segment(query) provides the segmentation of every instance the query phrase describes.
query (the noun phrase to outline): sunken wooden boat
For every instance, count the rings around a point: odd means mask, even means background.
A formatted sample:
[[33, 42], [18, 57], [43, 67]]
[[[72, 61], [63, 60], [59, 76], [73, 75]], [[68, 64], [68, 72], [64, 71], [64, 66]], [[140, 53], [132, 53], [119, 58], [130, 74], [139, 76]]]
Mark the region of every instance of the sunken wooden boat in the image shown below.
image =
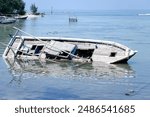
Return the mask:
[[[118, 43], [110, 41], [99, 40], [89, 39], [73, 38], [53, 37], [35, 37], [15, 27], [13, 27], [17, 30], [15, 34], [11, 39], [3, 54], [3, 57], [6, 58], [28, 59], [34, 60], [38, 59], [45, 60], [53, 60], [51, 61], [60, 60], [70, 60], [75, 61], [92, 62], [96, 61], [113, 64], [114, 63], [125, 63], [133, 56], [138, 52], [128, 48], [128, 47]], [[19, 31], [20, 32], [25, 34], [25, 36], [19, 35]]]

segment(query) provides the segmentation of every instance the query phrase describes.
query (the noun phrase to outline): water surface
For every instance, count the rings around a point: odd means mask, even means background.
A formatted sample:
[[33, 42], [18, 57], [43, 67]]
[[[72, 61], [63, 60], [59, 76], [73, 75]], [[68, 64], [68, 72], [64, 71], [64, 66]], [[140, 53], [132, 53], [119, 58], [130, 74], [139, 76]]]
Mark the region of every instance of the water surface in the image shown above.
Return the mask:
[[[55, 63], [47, 61], [46, 62], [38, 61], [31, 61], [5, 60], [1, 57], [5, 47], [4, 45], [0, 45], [0, 90], [0, 99], [64, 99], [62, 100], [71, 99], [138, 99], [150, 99], [150, 71], [149, 73], [150, 65], [149, 59], [150, 57], [150, 53], [149, 49], [150, 43], [150, 16], [138, 16], [138, 13], [144, 12], [146, 13], [149, 11], [85, 11], [59, 12], [57, 11], [52, 15], [48, 13], [44, 17], [30, 18], [24, 21], [18, 21], [14, 24], [4, 25], [0, 24], [0, 41], [7, 44], [9, 41], [9, 34], [14, 34], [15, 30], [12, 29], [13, 25], [33, 35], [38, 36], [50, 36], [73, 37], [87, 38], [108, 40], [118, 42], [128, 46], [129, 47], [138, 50], [138, 53], [126, 64], [109, 65], [102, 63], [87, 63], [65, 62], [67, 61]], [[71, 16], [75, 16], [79, 19], [77, 23], [69, 23], [68, 18]]]

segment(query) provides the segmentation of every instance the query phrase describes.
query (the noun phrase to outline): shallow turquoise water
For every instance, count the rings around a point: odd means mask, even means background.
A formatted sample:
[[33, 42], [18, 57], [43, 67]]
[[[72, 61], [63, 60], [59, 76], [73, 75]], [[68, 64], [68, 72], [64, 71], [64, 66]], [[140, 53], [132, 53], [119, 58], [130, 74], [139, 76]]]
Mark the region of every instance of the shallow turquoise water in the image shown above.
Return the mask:
[[[11, 28], [14, 26], [18, 27], [27, 32], [36, 36], [53, 36], [72, 37], [76, 37], [98, 39], [108, 40], [118, 42], [128, 46], [139, 51], [127, 64], [123, 65], [108, 65], [100, 63], [86, 64], [76, 63], [72, 62], [52, 63], [48, 62], [44, 63], [40, 61], [26, 61], [22, 62], [18, 61], [6, 61], [0, 56], [0, 99], [68, 99], [134, 99], [150, 99], [150, 73], [149, 71], [150, 67], [149, 56], [150, 58], [150, 53], [149, 49], [150, 45], [150, 16], [138, 16], [138, 13], [144, 12], [146, 13], [149, 11], [86, 11], [80, 12], [78, 11], [68, 12], [56, 12], [52, 15], [48, 13], [43, 17], [33, 18], [29, 18], [24, 21], [18, 21], [14, 24], [8, 25], [0, 25], [0, 41], [8, 44], [9, 38], [8, 34], [13, 34], [14, 30]], [[69, 23], [68, 20], [69, 16], [75, 16], [79, 19], [77, 23]], [[0, 54], [2, 55], [5, 47], [0, 44]]]

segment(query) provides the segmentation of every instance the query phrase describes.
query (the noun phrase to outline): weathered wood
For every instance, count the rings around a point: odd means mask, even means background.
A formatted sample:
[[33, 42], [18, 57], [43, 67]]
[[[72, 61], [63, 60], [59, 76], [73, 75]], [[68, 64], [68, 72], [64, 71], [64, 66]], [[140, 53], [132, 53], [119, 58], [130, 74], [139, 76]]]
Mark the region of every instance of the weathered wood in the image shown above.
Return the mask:
[[[131, 58], [131, 57], [137, 53], [137, 51], [134, 51], [129, 48], [128, 47], [121, 44], [109, 41], [97, 40], [88, 39], [70, 38], [50, 37], [35, 37], [17, 28], [14, 28], [18, 30], [14, 37], [13, 37], [9, 43], [9, 45], [2, 56], [10, 58], [19, 55], [20, 58], [35, 59], [40, 59], [38, 58], [47, 59], [67, 59], [72, 60], [91, 61], [99, 61], [101, 62], [110, 63], [125, 62]], [[16, 36], [18, 32], [19, 31], [28, 35], [30, 36]], [[10, 52], [10, 48], [14, 48], [15, 52], [11, 51]]]

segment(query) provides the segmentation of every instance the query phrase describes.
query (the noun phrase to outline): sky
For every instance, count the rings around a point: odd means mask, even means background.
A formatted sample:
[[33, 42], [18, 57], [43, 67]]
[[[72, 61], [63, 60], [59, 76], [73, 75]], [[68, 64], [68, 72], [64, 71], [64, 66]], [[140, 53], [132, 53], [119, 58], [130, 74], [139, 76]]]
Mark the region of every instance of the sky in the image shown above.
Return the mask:
[[26, 9], [29, 10], [31, 5], [31, 4], [35, 3], [35, 4], [38, 8], [38, 10], [42, 10], [51, 9], [52, 6], [54, 8], [52, 9], [57, 9], [59, 10], [64, 9], [68, 10], [66, 9], [84, 10], [112, 10], [129, 9], [150, 9], [150, 0], [23, 0], [26, 4]]

